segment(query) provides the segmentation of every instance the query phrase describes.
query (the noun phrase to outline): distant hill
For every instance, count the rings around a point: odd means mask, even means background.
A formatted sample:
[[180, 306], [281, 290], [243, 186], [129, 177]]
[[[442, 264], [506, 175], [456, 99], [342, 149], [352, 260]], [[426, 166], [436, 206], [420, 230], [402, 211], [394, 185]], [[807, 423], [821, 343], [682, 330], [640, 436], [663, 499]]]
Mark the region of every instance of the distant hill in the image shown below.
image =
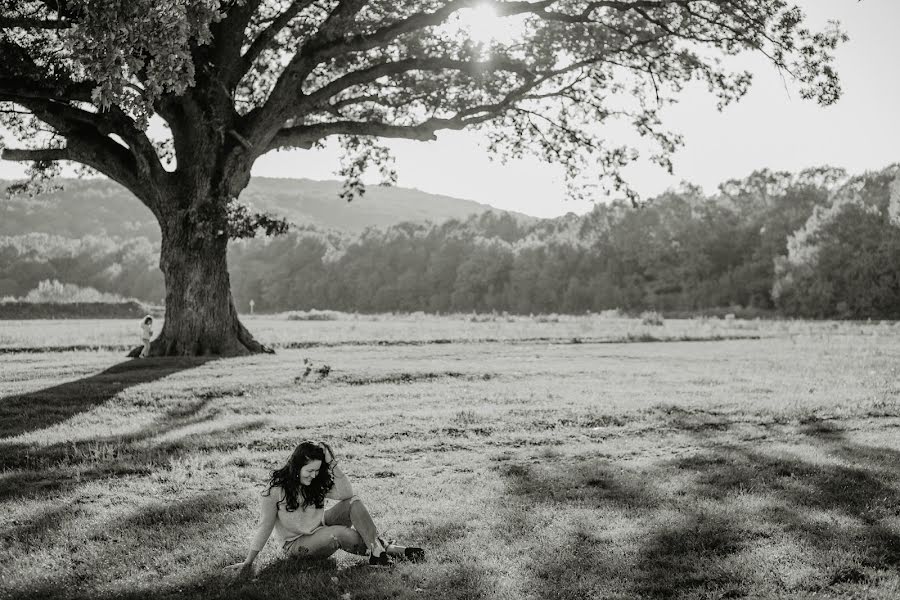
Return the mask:
[[[298, 225], [307, 225], [356, 233], [370, 226], [382, 228], [405, 221], [438, 223], [452, 219], [464, 219], [472, 214], [496, 209], [473, 201], [426, 193], [416, 189], [393, 187], [370, 186], [363, 197], [348, 203], [339, 198], [340, 182], [303, 179], [282, 179], [255, 177], [241, 196], [242, 201], [251, 203], [257, 210], [272, 212]], [[65, 189], [33, 198], [4, 198], [1, 193], [11, 182], [0, 180], [0, 235], [17, 235], [30, 232], [49, 233], [72, 238], [95, 234], [142, 237], [155, 241], [159, 239], [158, 227], [150, 211], [121, 186], [107, 179], [67, 179], [59, 181]], [[516, 215], [529, 220], [525, 215]]]

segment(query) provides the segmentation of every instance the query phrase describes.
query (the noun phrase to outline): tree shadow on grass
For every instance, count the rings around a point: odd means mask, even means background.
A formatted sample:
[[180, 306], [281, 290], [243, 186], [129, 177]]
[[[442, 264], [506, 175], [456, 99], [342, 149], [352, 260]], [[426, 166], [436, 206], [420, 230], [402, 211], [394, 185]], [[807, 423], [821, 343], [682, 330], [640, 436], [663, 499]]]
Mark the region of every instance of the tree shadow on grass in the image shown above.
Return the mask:
[[[205, 493], [167, 504], [152, 502], [119, 518], [111, 519], [97, 527], [77, 531], [71, 538], [58, 535], [40, 540], [40, 545], [27, 549], [39, 551], [53, 562], [37, 573], [33, 565], [22, 567], [31, 571], [34, 577], [26, 581], [7, 576], [6, 592], [16, 599], [125, 598], [148, 598], [205, 597], [203, 591], [211, 589], [210, 556], [203, 553], [226, 521], [228, 513], [243, 506], [243, 499], [232, 489], [217, 493]], [[28, 553], [17, 553], [12, 560], [28, 562]]]
[[62, 442], [41, 446], [30, 444], [0, 444], [0, 464], [5, 472], [0, 475], [0, 502], [27, 497], [42, 497], [57, 493], [69, 487], [107, 478], [149, 475], [166, 467], [174, 459], [212, 447], [221, 451], [225, 445], [237, 447], [240, 434], [261, 427], [267, 421], [256, 420], [230, 425], [224, 428], [181, 437], [172, 437], [163, 441], [154, 441], [154, 438], [174, 433], [183, 428], [212, 422], [216, 413], [201, 414], [211, 400], [204, 398], [169, 410], [161, 420], [135, 433], [121, 436], [101, 436], [75, 442]]
[[[744, 596], [768, 584], [772, 593], [825, 593], [841, 595], [840, 584], [869, 585], [885, 572], [895, 571], [900, 564], [900, 533], [886, 525], [883, 518], [900, 512], [896, 488], [900, 480], [900, 452], [890, 448], [874, 448], [849, 441], [837, 427], [811, 423], [801, 427], [801, 433], [811, 438], [817, 452], [815, 460], [803, 458], [799, 452], [767, 451], [765, 447], [710, 441], [701, 453], [663, 465], [693, 475], [680, 507], [688, 515], [692, 506], [704, 518], [699, 526], [695, 518], [683, 520], [678, 527], [653, 532], [641, 553], [636, 571], [646, 574], [635, 588], [643, 595], [660, 598], [677, 597], [701, 591]], [[776, 567], [786, 559], [794, 565], [776, 576]], [[671, 573], [692, 574], [692, 577], [671, 577]], [[789, 559], [777, 557], [786, 553]]]
[[[516, 564], [526, 582], [522, 587], [529, 599], [589, 599], [615, 597], [616, 590], [600, 583], [623, 577], [626, 572], [623, 553], [612, 547], [609, 538], [591, 515], [594, 511], [603, 510], [636, 518], [660, 508], [660, 497], [644, 473], [621, 468], [604, 458], [558, 461], [552, 457], [535, 464], [505, 464], [498, 469], [506, 483], [507, 495], [501, 502], [505, 506], [498, 523], [493, 524], [497, 534], [505, 544], [522, 550]], [[562, 514], [571, 509], [572, 515]]]
[[[790, 585], [809, 592], [816, 592], [849, 578], [862, 584], [877, 572], [895, 570], [900, 564], [900, 535], [881, 521], [877, 502], [886, 501], [888, 511], [897, 511], [899, 506], [895, 489], [884, 481], [885, 474], [873, 473], [868, 467], [857, 465], [814, 464], [795, 457], [774, 456], [758, 451], [731, 446], [721, 446], [703, 455], [683, 461], [676, 466], [693, 470], [700, 475], [690, 496], [718, 509], [717, 516], [727, 515], [728, 498], [738, 494], [761, 501], [749, 511], [753, 524], [740, 532], [729, 550], [760, 554], [775, 553], [774, 548], [796, 552], [791, 558], [798, 566], [794, 581]], [[653, 571], [669, 553], [676, 551], [681, 555], [688, 542], [698, 537], [694, 527], [687, 526], [676, 532], [675, 539], [667, 541], [657, 532], [642, 559], [645, 570]], [[691, 563], [713, 566], [724, 557], [704, 542]], [[641, 589], [663, 597], [661, 590], [645, 586]], [[773, 565], [771, 555], [755, 566]], [[760, 573], [747, 573], [747, 580], [760, 579]], [[740, 584], [741, 574], [736, 572], [733, 583]], [[749, 593], [745, 586], [738, 585], [738, 591]], [[797, 574], [804, 570], [810, 573], [804, 577]]]
[[[878, 588], [900, 568], [900, 531], [889, 523], [900, 513], [900, 452], [891, 448], [874, 448], [849, 441], [835, 426], [818, 423], [800, 429], [826, 459], [805, 459], [798, 453], [770, 451], [763, 447], [718, 441], [704, 427], [688, 429], [702, 447], [697, 454], [653, 465], [645, 475], [615, 468], [606, 460], [588, 460], [577, 466], [548, 462], [535, 466], [510, 466], [501, 471], [506, 480], [512, 514], [519, 513], [521, 524], [503, 528], [512, 544], [519, 535], [540, 538], [523, 557], [522, 571], [535, 598], [738, 598], [747, 596], [822, 593], [834, 597]], [[545, 515], [569, 515], [546, 524], [527, 519], [527, 513], [535, 511]], [[602, 522], [597, 514], [619, 515], [617, 522]]]
[[61, 422], [104, 403], [129, 387], [157, 380], [186, 369], [197, 367], [214, 359], [198, 357], [180, 357], [176, 358], [153, 358], [125, 361], [94, 375], [37, 391], [0, 398], [0, 440], [17, 436], [21, 434], [46, 428]]
[[604, 506], [651, 509], [658, 503], [651, 484], [643, 473], [619, 469], [607, 459], [588, 459], [574, 462], [533, 465], [511, 464], [503, 465], [497, 468], [506, 481], [509, 495], [524, 501], [528, 504], [543, 503], [599, 507]]
[[[59, 474], [55, 471], [14, 473], [3, 478], [3, 485], [0, 489], [0, 500], [7, 501], [24, 497], [40, 500], [57, 498], [58, 506], [12, 521], [0, 528], [0, 548], [21, 544], [26, 548], [42, 547], [53, 542], [58, 531], [65, 524], [79, 517], [84, 511], [83, 504], [70, 502], [59, 503], [58, 495], [70, 488], [102, 480], [109, 481], [111, 487], [119, 477], [131, 475], [144, 476], [167, 473], [172, 459], [203, 451], [205, 447], [214, 447], [220, 450], [227, 450], [227, 446], [237, 446], [240, 434], [263, 426], [263, 420], [232, 425], [214, 432], [208, 432], [199, 438], [175, 440], [160, 444], [142, 444], [95, 462], [88, 466], [82, 465], [75, 475], [68, 473]], [[53, 462], [56, 448], [50, 447], [44, 459]], [[146, 437], [135, 436], [137, 440], [146, 441]]]

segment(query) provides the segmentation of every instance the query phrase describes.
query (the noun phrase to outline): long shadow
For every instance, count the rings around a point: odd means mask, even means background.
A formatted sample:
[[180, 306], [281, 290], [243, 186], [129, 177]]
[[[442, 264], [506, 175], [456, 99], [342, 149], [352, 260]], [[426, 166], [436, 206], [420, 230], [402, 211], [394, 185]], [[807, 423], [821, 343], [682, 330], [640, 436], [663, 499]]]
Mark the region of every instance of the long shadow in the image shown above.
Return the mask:
[[[0, 529], [0, 554], [6, 566], [25, 557], [24, 580], [12, 581], [17, 568], [13, 563], [0, 590], [0, 598], [160, 598], [207, 597], [224, 587], [219, 560], [223, 552], [217, 544], [222, 527], [236, 511], [246, 507], [246, 497], [233, 487], [199, 495], [167, 505], [156, 504], [120, 517], [123, 511], [114, 507], [103, 512], [111, 516], [108, 522], [73, 532], [67, 525], [83, 515], [91, 516], [91, 497], [61, 503], [57, 494], [66, 487], [102, 480], [114, 489], [122, 474], [152, 475], [166, 472], [171, 460], [181, 456], [202, 454], [209, 449], [225, 452], [243, 445], [242, 434], [265, 425], [265, 420], [239, 423], [213, 431], [155, 443], [150, 438], [209, 420], [214, 416], [198, 415], [209, 399], [197, 402], [192, 408], [175, 410], [169, 418], [130, 438], [118, 453], [90, 459], [92, 466], [80, 463], [77, 474], [34, 483], [24, 473], [19, 480], [5, 479], [4, 499], [40, 494], [40, 499], [57, 498], [58, 506], [5, 522]], [[47, 447], [37, 460], [51, 468], [64, 452], [72, 452], [73, 444]], [[45, 554], [40, 570], [27, 566], [29, 556]], [[76, 454], [79, 447], [99, 443], [95, 440], [74, 446]]]
[[[29, 497], [38, 500], [55, 497], [68, 488], [88, 484], [94, 481], [107, 480], [112, 486], [118, 477], [131, 475], [144, 476], [164, 472], [172, 459], [203, 451], [206, 446], [213, 446], [220, 451], [227, 451], [229, 446], [238, 447], [240, 434], [261, 427], [265, 421], [246, 422], [199, 436], [191, 436], [158, 444], [145, 444], [152, 436], [174, 430], [187, 423], [198, 423], [210, 418], [188, 417], [171, 421], [131, 437], [132, 445], [123, 446], [120, 452], [90, 459], [90, 464], [74, 462], [78, 467], [76, 474], [53, 465], [67, 452], [78, 452], [79, 446], [61, 444], [48, 447], [43, 455], [38, 455], [38, 460], [48, 465], [45, 470], [18, 472], [3, 477], [0, 489], [0, 502]], [[66, 523], [78, 517], [83, 509], [77, 504], [67, 503], [24, 518], [20, 518], [5, 527], [0, 527], [0, 548], [12, 546], [15, 542], [24, 542], [30, 547], [37, 545], [41, 547], [52, 541], [55, 533]], [[98, 442], [82, 442], [81, 446]]]
[[[523, 587], [531, 598], [593, 599], [603, 597], [619, 597], [626, 590], [614, 584], [627, 572], [627, 557], [612, 547], [609, 538], [593, 519], [581, 517], [593, 510], [606, 510], [636, 518], [662, 508], [663, 499], [646, 475], [638, 471], [624, 469], [605, 458], [584, 459], [576, 461], [549, 458], [537, 464], [519, 464], [503, 465], [498, 469], [506, 484], [507, 495], [502, 504], [507, 504], [495, 528], [497, 537], [505, 543], [525, 548], [518, 564], [526, 581]], [[555, 519], [568, 508], [579, 514], [567, 522], [535, 523], [535, 514]]]
[[[700, 527], [692, 520], [683, 521], [676, 529], [653, 532], [639, 556], [635, 571], [644, 574], [635, 587], [643, 596], [662, 598], [675, 597], [691, 591], [702, 590], [739, 597], [753, 593], [753, 582], [766, 576], [727, 558], [731, 555], [783, 542], [794, 548], [811, 549], [792, 557], [816, 573], [797, 584], [811, 593], [846, 583], [868, 584], [878, 571], [892, 572], [900, 566], [900, 534], [883, 524], [882, 518], [900, 509], [895, 485], [900, 481], [900, 452], [890, 448], [873, 448], [851, 442], [835, 426], [812, 423], [801, 428], [801, 433], [811, 437], [823, 455], [838, 458], [841, 462], [809, 461], [789, 453], [770, 454], [763, 449], [728, 443], [710, 443], [702, 454], [669, 462], [664, 467], [695, 473], [694, 481], [680, 505], [683, 512], [689, 513], [692, 505], [707, 507]], [[739, 495], [758, 500], [749, 511], [746, 528], [734, 528], [728, 517], [737, 509], [728, 503]]]
[[207, 358], [180, 357], [176, 358], [154, 358], [124, 361], [94, 375], [29, 393], [8, 396], [0, 399], [0, 441], [31, 431], [39, 430], [61, 422], [104, 403], [129, 387], [161, 379], [177, 372], [204, 364], [213, 359]]
[[[54, 494], [74, 485], [80, 485], [105, 478], [135, 475], [149, 475], [168, 465], [171, 460], [202, 450], [209, 442], [207, 433], [152, 444], [151, 439], [187, 426], [212, 421], [216, 413], [200, 414], [210, 402], [209, 398], [196, 401], [191, 405], [170, 410], [160, 421], [136, 433], [123, 436], [97, 437], [77, 442], [64, 442], [38, 447], [28, 444], [0, 444], [0, 462], [8, 471], [0, 475], [0, 502], [21, 498]], [[257, 420], [227, 427], [211, 434], [228, 440], [224, 448], [222, 443], [215, 443], [216, 450], [225, 450], [229, 445], [237, 447], [239, 434], [261, 427], [267, 421]]]
[[657, 507], [658, 501], [646, 476], [640, 473], [619, 469], [607, 459], [587, 459], [579, 462], [555, 463], [536, 465], [509, 464], [499, 467], [499, 471], [506, 481], [509, 495], [524, 501], [527, 506], [543, 503], [597, 507], [604, 506], [615, 506], [623, 508], [650, 509]]
[[[885, 474], [897, 480], [897, 472], [876, 474], [867, 466], [821, 465], [790, 457], [775, 457], [760, 452], [732, 446], [720, 446], [703, 455], [682, 461], [676, 466], [693, 470], [700, 476], [690, 495], [696, 500], [721, 504], [717, 519], [726, 514], [725, 505], [728, 494], [755, 490], [754, 495], [769, 501], [753, 511], [756, 533], [764, 538], [753, 540], [753, 531], [738, 531], [727, 548], [732, 552], [749, 548], [754, 543], [765, 546], [770, 535], [793, 541], [795, 547], [815, 549], [815, 554], [796, 557], [811, 563], [820, 572], [805, 584], [815, 591], [820, 587], [836, 584], [848, 576], [858, 582], [869, 578], [861, 569], [892, 571], [900, 565], [900, 535], [880, 522], [876, 504], [880, 499], [889, 500], [886, 509], [896, 511], [898, 507], [896, 489], [883, 481]], [[639, 568], [650, 574], [661, 571], [658, 566], [672, 554], [684, 555], [684, 549], [703, 541], [699, 551], [692, 552], [691, 564], [705, 564], [708, 574], [716, 571], [710, 568], [724, 557], [691, 524], [668, 536], [656, 532], [641, 557]], [[828, 570], [823, 564], [815, 565], [817, 558], [827, 554], [840, 557], [855, 557], [854, 562]], [[640, 588], [641, 593], [664, 598], [667, 594], [655, 585], [656, 577], [648, 577]], [[668, 593], [687, 590], [689, 582], [670, 581]], [[750, 593], [740, 585], [741, 575], [736, 573], [733, 582], [741, 593]], [[696, 583], [701, 587], [719, 582], [711, 580]], [[853, 453], [852, 444], [843, 447]]]
[[[886, 523], [900, 511], [897, 486], [900, 481], [900, 452], [891, 448], [875, 448], [853, 443], [831, 424], [810, 423], [800, 431], [824, 453], [838, 461], [810, 462], [794, 455], [767, 453], [764, 448], [717, 442], [708, 429], [692, 422], [683, 429], [698, 440], [702, 450], [694, 456], [658, 463], [643, 475], [615, 468], [609, 461], [593, 460], [575, 464], [550, 459], [539, 465], [503, 467], [510, 507], [499, 534], [532, 549], [528, 536], [544, 541], [522, 557], [522, 571], [535, 598], [575, 598], [618, 597], [663, 598], [699, 597], [738, 598], [763, 593], [784, 594], [790, 591], [767, 571], [778, 558], [771, 546], [802, 549], [791, 559], [799, 561], [806, 573], [797, 585], [807, 593], [829, 592], [840, 594], [842, 584], [871, 586], [900, 567], [900, 533]], [[570, 519], [542, 529], [526, 516], [537, 508], [545, 515], [572, 509]], [[593, 509], [607, 509], [624, 517], [622, 522], [604, 523], [590, 514]], [[666, 488], [668, 477], [679, 477], [678, 486]], [[726, 424], [717, 423], [716, 429], [727, 430]], [[614, 533], [621, 526], [629, 533]]]
[[[206, 493], [167, 505], [151, 505], [102, 524], [94, 530], [77, 533], [75, 539], [66, 539], [59, 535], [53, 540], [42, 541], [41, 549], [50, 551], [57, 564], [27, 581], [7, 580], [5, 590], [11, 597], [24, 600], [34, 598], [58, 599], [107, 597], [114, 598], [176, 598], [211, 589], [218, 578], [211, 577], [209, 568], [202, 570], [198, 565], [209, 561], [209, 556], [196, 556], [197, 549], [207, 548], [226, 520], [229, 512], [242, 504], [233, 491], [218, 494]], [[158, 569], [175, 565], [174, 572], [163, 574]], [[165, 580], [159, 575], [171, 575]]]

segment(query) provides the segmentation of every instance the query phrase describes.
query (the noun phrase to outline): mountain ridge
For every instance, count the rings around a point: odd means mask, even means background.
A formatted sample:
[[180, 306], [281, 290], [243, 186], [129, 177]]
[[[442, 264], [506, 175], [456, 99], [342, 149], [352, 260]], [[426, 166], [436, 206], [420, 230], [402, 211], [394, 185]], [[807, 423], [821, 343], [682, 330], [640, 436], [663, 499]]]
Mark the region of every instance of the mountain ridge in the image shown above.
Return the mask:
[[[342, 182], [331, 180], [253, 177], [239, 199], [250, 204], [258, 211], [272, 213], [297, 225], [357, 233], [369, 227], [385, 228], [403, 222], [426, 222], [439, 223], [454, 219], [464, 220], [471, 215], [487, 212], [508, 213], [521, 220], [537, 220], [537, 218], [511, 211], [504, 211], [476, 201], [425, 192], [414, 188], [367, 186], [365, 195], [351, 202], [346, 202], [338, 197]], [[159, 228], [151, 212], [121, 185], [104, 178], [60, 179], [63, 189], [31, 198], [15, 197], [8, 199], [0, 197], [0, 235], [17, 235], [33, 232], [46, 233], [75, 238], [89, 235], [142, 236], [154, 241], [159, 241]], [[12, 181], [0, 180], [0, 195]]]

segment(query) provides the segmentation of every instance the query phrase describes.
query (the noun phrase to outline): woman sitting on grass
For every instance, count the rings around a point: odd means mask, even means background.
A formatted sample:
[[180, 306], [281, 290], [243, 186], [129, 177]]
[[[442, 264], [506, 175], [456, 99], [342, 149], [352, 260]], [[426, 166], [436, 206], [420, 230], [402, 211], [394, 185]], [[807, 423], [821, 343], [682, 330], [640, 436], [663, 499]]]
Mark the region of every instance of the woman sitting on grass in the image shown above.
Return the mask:
[[[260, 523], [245, 560], [225, 568], [237, 571], [241, 577], [251, 574], [253, 562], [274, 530], [282, 542], [283, 550], [289, 555], [312, 559], [321, 559], [329, 556], [339, 549], [355, 554], [369, 556], [369, 564], [373, 566], [390, 566], [396, 556], [418, 561], [424, 558], [424, 550], [416, 547], [404, 547], [386, 543], [377, 536], [377, 529], [361, 500], [354, 494], [350, 482], [337, 465], [330, 448], [327, 444], [307, 441], [296, 447], [285, 466], [274, 471], [260, 502]], [[337, 500], [337, 504], [325, 511], [324, 504], [326, 498]]]

